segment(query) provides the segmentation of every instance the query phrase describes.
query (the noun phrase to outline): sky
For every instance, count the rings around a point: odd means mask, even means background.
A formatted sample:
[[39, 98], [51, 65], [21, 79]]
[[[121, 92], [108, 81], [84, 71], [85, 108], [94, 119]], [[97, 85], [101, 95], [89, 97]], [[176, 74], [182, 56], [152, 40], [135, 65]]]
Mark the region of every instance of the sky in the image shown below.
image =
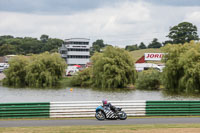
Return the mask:
[[124, 47], [128, 45], [138, 44], [143, 41], [147, 46], [154, 38], [158, 38], [158, 41], [162, 42], [169, 39], [167, 37], [170, 28], [182, 22], [190, 22], [197, 26], [198, 30], [198, 35], [200, 35], [200, 0], [0, 0], [0, 36], [5, 35], [12, 35], [15, 37], [34, 37], [39, 38], [43, 34], [49, 35], [49, 37], [54, 38], [66, 39], [71, 38], [89, 38], [91, 43], [98, 39], [103, 39], [105, 44], [110, 44], [115, 46]]

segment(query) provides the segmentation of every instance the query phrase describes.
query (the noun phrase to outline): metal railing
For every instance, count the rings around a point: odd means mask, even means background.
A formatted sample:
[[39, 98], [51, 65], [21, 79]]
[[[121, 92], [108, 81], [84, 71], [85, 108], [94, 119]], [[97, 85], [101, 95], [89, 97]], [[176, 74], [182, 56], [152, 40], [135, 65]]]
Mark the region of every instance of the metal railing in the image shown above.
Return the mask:
[[[67, 101], [65, 102], [56, 102], [34, 103], [1, 103], [0, 106], [0, 118], [25, 118], [44, 117], [48, 117], [52, 118], [56, 117], [94, 117], [95, 115], [95, 109], [100, 105], [102, 105], [101, 101]], [[200, 115], [200, 101], [152, 101], [136, 100], [134, 101], [110, 101], [114, 106], [123, 108], [121, 109], [126, 112], [128, 116], [177, 116]]]
[[[70, 101], [68, 102], [50, 102], [50, 117], [94, 117], [95, 115], [95, 110], [99, 105], [103, 105], [101, 101]], [[144, 116], [145, 114], [146, 101], [141, 101], [137, 100], [139, 101], [110, 101], [112, 104], [113, 105], [117, 107], [121, 107], [127, 114], [129, 116]]]
[[200, 115], [200, 101], [147, 101], [146, 104], [146, 115], [149, 116], [181, 116]]
[[0, 118], [25, 118], [42, 117], [49, 117], [49, 115], [50, 103], [1, 103], [0, 106]]

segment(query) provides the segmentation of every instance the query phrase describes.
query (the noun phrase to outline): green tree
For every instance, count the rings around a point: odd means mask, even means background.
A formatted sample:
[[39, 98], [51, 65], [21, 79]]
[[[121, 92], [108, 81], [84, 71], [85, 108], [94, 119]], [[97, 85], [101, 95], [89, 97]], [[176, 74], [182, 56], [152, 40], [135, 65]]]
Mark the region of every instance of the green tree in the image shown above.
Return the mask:
[[173, 41], [169, 40], [167, 40], [163, 42], [163, 45], [169, 44], [173, 44]]
[[105, 42], [101, 39], [96, 40], [95, 42], [93, 42], [91, 50], [90, 54], [91, 53], [92, 56], [94, 53], [95, 52], [100, 52], [102, 49], [103, 48], [107, 45], [103, 43]]
[[93, 65], [92, 68], [92, 82], [95, 87], [106, 88], [118, 88], [125, 87], [129, 84], [133, 84], [135, 80], [136, 74], [135, 68], [134, 65], [134, 61], [131, 55], [126, 51], [117, 47], [107, 46], [103, 51], [102, 53], [95, 53], [91, 60]]
[[24, 54], [25, 55], [30, 53], [37, 54], [41, 52], [41, 46], [42, 46], [39, 40], [37, 40], [37, 38], [26, 37], [21, 41], [23, 41], [22, 44], [19, 45], [19, 49], [22, 50], [18, 53], [20, 54]]
[[49, 51], [49, 52], [53, 51], [51, 52], [56, 51], [57, 52], [58, 51], [58, 47], [62, 47], [61, 46], [63, 43], [63, 41], [59, 39], [55, 39], [49, 38], [47, 42], [44, 44], [43, 45], [41, 51], [42, 52]]
[[184, 44], [187, 46], [185, 46], [187, 50], [181, 55], [179, 61], [180, 65], [182, 65], [184, 70], [184, 74], [182, 78], [180, 80], [181, 87], [185, 89], [186, 92], [200, 92], [200, 87], [199, 89], [200, 81], [200, 43], [196, 43], [192, 42], [189, 44]]
[[127, 45], [125, 48], [125, 50], [132, 51], [140, 49], [139, 48], [137, 45], [137, 44], [133, 45]]
[[169, 37], [171, 40], [172, 38], [172, 42], [175, 44], [178, 44], [179, 43], [183, 44], [187, 42], [190, 42], [192, 40], [199, 40], [199, 37], [197, 33], [197, 27], [191, 23], [187, 22], [184, 22], [180, 23], [177, 25], [170, 28], [170, 31], [168, 35], [166, 36]]
[[[9, 35], [3, 35], [5, 36], [0, 36], [0, 46], [7, 43], [7, 41], [6, 40], [14, 38], [13, 36]], [[9, 44], [9, 43], [8, 42], [8, 44]]]
[[162, 47], [162, 45], [159, 41], [158, 43], [158, 39], [156, 38], [154, 38], [152, 42], [148, 45], [148, 48], [158, 48]]
[[61, 58], [59, 54], [55, 53], [51, 54], [47, 52], [45, 52], [45, 53], [37, 55], [32, 56], [31, 59], [31, 60], [27, 67], [26, 81], [29, 87], [50, 87], [55, 86], [59, 83], [58, 82], [62, 77], [64, 73], [66, 66], [66, 65], [65, 61]]
[[139, 49], [146, 49], [146, 46], [142, 41], [139, 46]]
[[16, 53], [15, 46], [8, 44], [2, 44], [4, 45], [0, 46], [0, 56], [3, 56], [11, 54], [15, 54]]
[[166, 66], [163, 71], [163, 83], [166, 89], [171, 90], [177, 92], [183, 92], [196, 91], [200, 92], [199, 86], [200, 82], [200, 74], [199, 70], [200, 66], [200, 43], [191, 42], [189, 43], [185, 43], [184, 45], [180, 44], [174, 45], [169, 44], [164, 47], [163, 50], [167, 53], [164, 57], [165, 65]]
[[9, 62], [9, 68], [4, 71], [4, 72], [6, 76], [7, 77], [3, 79], [3, 83], [4, 85], [13, 86], [25, 86], [26, 84], [25, 79], [27, 70], [26, 72], [26, 66], [27, 66], [29, 62], [27, 58], [23, 56], [15, 56], [17, 57], [13, 57]]
[[48, 35], [43, 34], [42, 36], [41, 34], [40, 40], [44, 43], [46, 43], [48, 41], [49, 37]]
[[5, 71], [6, 78], [3, 81], [4, 85], [13, 86], [19, 86], [40, 87], [49, 87], [56, 86], [64, 74], [65, 68], [66, 68], [66, 64], [64, 60], [62, 59], [58, 53], [55, 53], [51, 54], [47, 52], [41, 54], [28, 57], [22, 56], [17, 56], [12, 59], [9, 63], [10, 67], [6, 70]]
[[179, 58], [182, 53], [184, 53], [185, 50], [183, 48], [180, 44], [176, 45], [173, 45], [169, 44], [162, 48], [162, 50], [166, 53], [167, 53], [164, 57], [165, 64], [165, 68], [163, 70], [163, 84], [167, 90], [175, 91], [179, 92], [182, 91], [183, 88], [180, 87], [179, 81], [184, 74], [184, 72], [183, 65], [182, 67], [179, 63]]

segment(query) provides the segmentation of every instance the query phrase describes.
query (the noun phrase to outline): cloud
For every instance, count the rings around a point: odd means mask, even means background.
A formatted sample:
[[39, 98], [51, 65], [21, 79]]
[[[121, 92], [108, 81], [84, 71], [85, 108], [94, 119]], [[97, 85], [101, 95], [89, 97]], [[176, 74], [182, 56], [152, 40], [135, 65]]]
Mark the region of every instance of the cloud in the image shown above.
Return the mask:
[[195, 11], [186, 15], [185, 20], [192, 22], [199, 23], [200, 23], [200, 11]]
[[116, 3], [123, 2], [137, 3], [138, 1], [147, 3], [151, 3], [155, 5], [162, 6], [200, 6], [200, 1], [198, 0], [0, 0], [0, 11], [9, 12], [27, 13], [42, 14], [70, 14], [78, 12], [86, 11], [95, 9], [103, 7], [107, 5], [112, 5]]
[[124, 3], [119, 3], [113, 6], [107, 6], [103, 8], [98, 8], [92, 11], [88, 11], [71, 14], [66, 15], [60, 14], [62, 15], [45, 15], [25, 13], [5, 12], [0, 12], [1, 18], [5, 18], [0, 21], [0, 34], [13, 34], [19, 36], [34, 36], [38, 37], [40, 35], [44, 33], [55, 37], [64, 38], [75, 36], [79, 37], [80, 36], [86, 36], [91, 37], [89, 36], [113, 35], [132, 31], [136, 25], [134, 24], [147, 21], [150, 19], [150, 13], [147, 7], [142, 3], [138, 3], [126, 2]]
[[[125, 45], [129, 45], [139, 43], [143, 41], [147, 44], [153, 40], [153, 38], [158, 38], [160, 42], [167, 40], [166, 36], [169, 32], [169, 27], [177, 24], [186, 20], [193, 22], [199, 27], [199, 14], [200, 10], [199, 6], [179, 6], [161, 5], [152, 3], [142, 0], [116, 0], [112, 0], [109, 3], [104, 0], [99, 6], [96, 0], [90, 5], [87, 0], [85, 5], [80, 9], [76, 9], [81, 5], [73, 5], [73, 0], [68, 0], [68, 6], [62, 1], [58, 0], [58, 3], [55, 3], [55, 8], [60, 6], [60, 9], [54, 9], [50, 10], [49, 7], [54, 8], [51, 5], [56, 1], [49, 0], [49, 4], [46, 0], [42, 0], [38, 6], [38, 0], [34, 0], [27, 8], [30, 7], [30, 12], [18, 11], [0, 11], [0, 22], [0, 35], [12, 35], [22, 37], [26, 36], [35, 37], [39, 38], [41, 34], [46, 34], [53, 38], [59, 38], [64, 39], [74, 37], [86, 37], [91, 39], [91, 43], [97, 39], [103, 39], [106, 43], [119, 46], [121, 47], [125, 47]], [[44, 7], [43, 11], [39, 7]], [[51, 12], [55, 10], [56, 14]], [[47, 13], [38, 13], [44, 11]], [[37, 7], [36, 10], [32, 7]], [[1, 7], [2, 7], [1, 3], [2, 1], [0, 0]], [[27, 1], [23, 4], [26, 5]], [[58, 13], [63, 11], [64, 13]], [[9, 1], [14, 1], [12, 0], [6, 0]], [[71, 13], [66, 13], [68, 11]], [[73, 10], [70, 9], [73, 7]]]
[[116, 2], [119, 0], [108, 0], [110, 1], [104, 0], [0, 0], [0, 11], [9, 12], [27, 13], [42, 14], [70, 14], [78, 12], [92, 10], [103, 6], [107, 4], [111, 4]]
[[184, 7], [193, 6], [200, 6], [200, 1], [198, 0], [144, 0], [144, 1], [158, 5], [167, 6], [172, 6], [179, 7], [186, 6]]

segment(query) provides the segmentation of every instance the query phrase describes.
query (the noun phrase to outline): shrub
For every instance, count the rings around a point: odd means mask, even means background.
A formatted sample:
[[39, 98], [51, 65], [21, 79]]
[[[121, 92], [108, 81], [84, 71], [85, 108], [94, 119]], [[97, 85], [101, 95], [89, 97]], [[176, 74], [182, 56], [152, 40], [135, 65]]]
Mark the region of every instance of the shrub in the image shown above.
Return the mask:
[[87, 68], [82, 71], [78, 72], [78, 75], [73, 75], [75, 76], [71, 77], [70, 81], [71, 81], [70, 85], [74, 86], [78, 86], [85, 87], [92, 86], [91, 73], [92, 68], [91, 70], [91, 68]]
[[148, 70], [143, 71], [138, 74], [138, 78], [136, 80], [135, 87], [138, 89], [143, 89], [148, 90], [159, 89], [160, 83], [161, 85], [160, 76], [160, 72], [156, 70], [150, 69]]

